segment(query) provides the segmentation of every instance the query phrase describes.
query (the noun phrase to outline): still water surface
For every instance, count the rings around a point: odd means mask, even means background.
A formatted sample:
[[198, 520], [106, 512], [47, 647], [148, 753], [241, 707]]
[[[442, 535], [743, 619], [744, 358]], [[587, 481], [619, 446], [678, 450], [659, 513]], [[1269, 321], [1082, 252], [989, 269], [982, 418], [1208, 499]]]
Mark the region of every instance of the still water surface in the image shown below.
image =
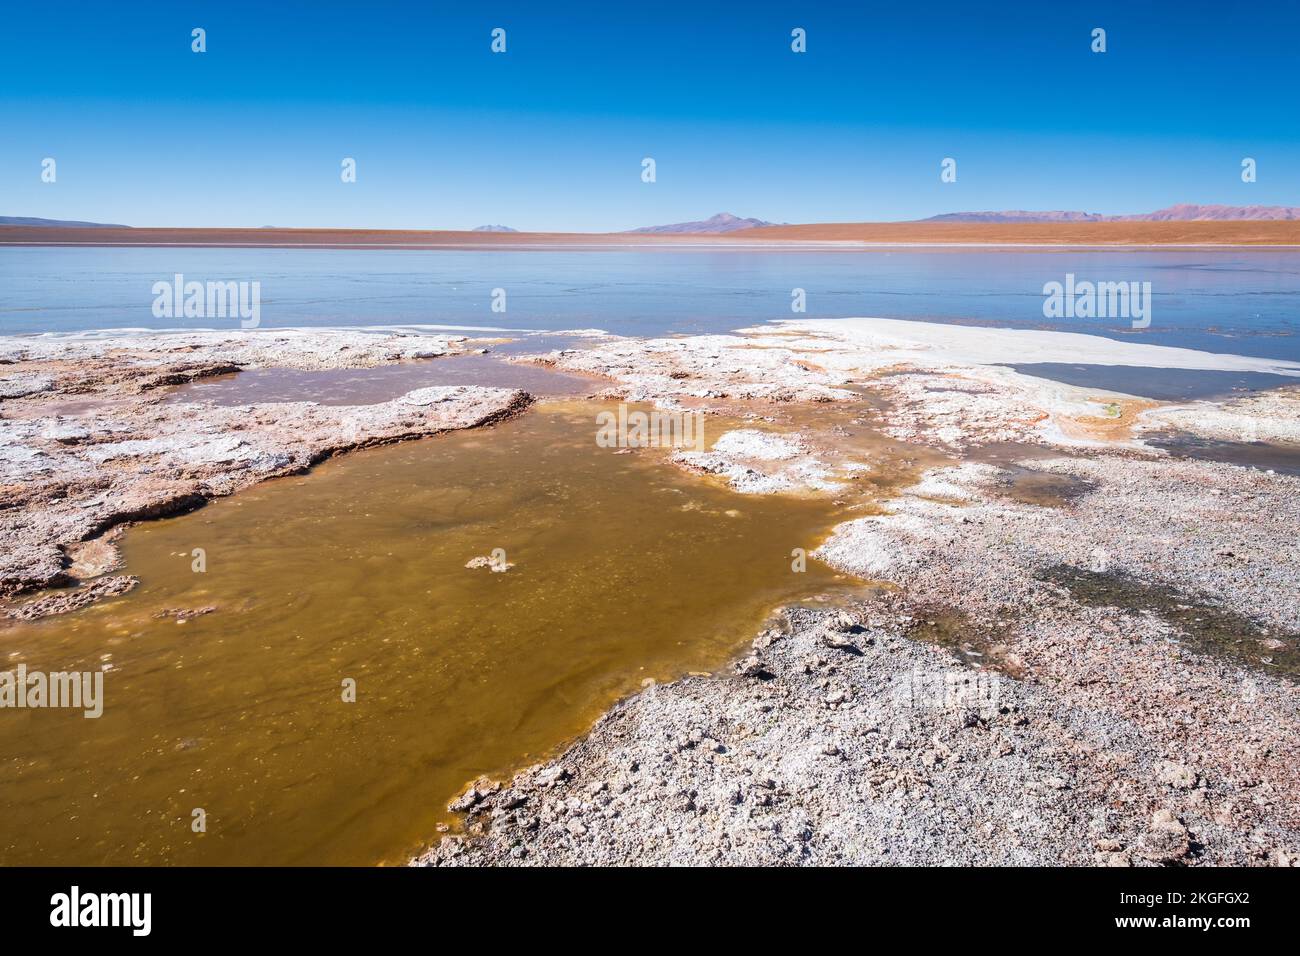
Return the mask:
[[[556, 330], [595, 327], [623, 335], [717, 332], [791, 316], [791, 289], [806, 289], [808, 318], [871, 316], [1083, 332], [1132, 341], [1300, 361], [1300, 250], [1025, 250], [884, 249], [867, 251], [725, 250], [394, 250], [8, 247], [0, 250], [0, 334], [130, 327], [213, 326], [218, 320], [159, 320], [152, 316], [152, 284], [181, 272], [189, 280], [240, 280], [261, 282], [263, 326], [438, 324]], [[1150, 281], [1154, 298], [1151, 328], [1136, 331], [1124, 320], [1043, 318], [1043, 283], [1063, 280], [1066, 273], [1096, 281]], [[506, 289], [506, 313], [490, 311], [494, 288]]]

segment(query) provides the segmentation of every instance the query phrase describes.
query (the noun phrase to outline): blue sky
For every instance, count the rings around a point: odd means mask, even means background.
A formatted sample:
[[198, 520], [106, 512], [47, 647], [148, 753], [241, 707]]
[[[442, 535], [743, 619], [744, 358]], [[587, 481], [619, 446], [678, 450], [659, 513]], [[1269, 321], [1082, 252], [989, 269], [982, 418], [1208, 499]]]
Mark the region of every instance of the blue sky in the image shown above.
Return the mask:
[[[910, 219], [954, 210], [1016, 208], [1139, 212], [1179, 202], [1300, 205], [1299, 3], [1232, 5], [1199, 2], [871, 3], [477, 3], [172, 2], [8, 4], [0, 14], [0, 214], [115, 221], [135, 225], [468, 228], [489, 222], [536, 230], [611, 230], [704, 217], [719, 211], [791, 222]], [[1242, 184], [1239, 164], [1246, 155], [1258, 161], [1258, 182]], [[958, 159], [957, 183], [940, 183], [942, 158]], [[793, 27], [807, 29], [808, 53], [790, 52]], [[207, 53], [190, 52], [190, 30], [207, 29]], [[1107, 29], [1107, 53], [1089, 51], [1092, 28]], [[342, 158], [357, 159], [358, 182], [340, 182]], [[490, 52], [492, 28], [507, 29], [507, 53]], [[42, 158], [57, 159], [57, 183], [40, 182]], [[641, 159], [656, 158], [657, 183], [641, 182]]]

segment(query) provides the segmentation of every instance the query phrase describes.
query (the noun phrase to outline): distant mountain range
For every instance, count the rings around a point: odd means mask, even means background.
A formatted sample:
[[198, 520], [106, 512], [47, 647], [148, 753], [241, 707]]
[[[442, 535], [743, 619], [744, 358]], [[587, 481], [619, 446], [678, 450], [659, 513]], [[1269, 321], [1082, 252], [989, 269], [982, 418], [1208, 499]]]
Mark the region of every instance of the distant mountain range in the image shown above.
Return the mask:
[[[914, 221], [919, 222], [985, 223], [994, 224], [1037, 223], [1219, 221], [1300, 221], [1300, 207], [1251, 205], [1245, 206], [1178, 204], [1144, 214], [1115, 215], [1065, 210], [1033, 211], [1024, 210], [976, 211], [947, 213]], [[742, 218], [723, 211], [705, 220], [643, 227], [629, 230], [625, 234], [723, 234], [778, 224], [754, 218]], [[119, 224], [23, 217], [0, 216], [0, 226], [107, 228], [132, 228]], [[475, 227], [472, 232], [497, 233], [517, 233], [516, 228], [494, 224]], [[263, 226], [269, 230], [283, 227]]]
[[14, 217], [0, 216], [0, 225], [19, 226], [62, 227], [123, 228], [131, 228], [118, 224], [99, 223], [93, 222], [60, 220], [26, 217]]
[[739, 218], [730, 213], [722, 212], [705, 220], [637, 228], [626, 231], [632, 233], [671, 234], [696, 234], [727, 233], [751, 228], [775, 225], [773, 223], [753, 218]]
[[1033, 211], [1015, 210], [947, 213], [918, 221], [925, 222], [1016, 223], [1128, 221], [1235, 221], [1300, 220], [1300, 207], [1249, 205], [1243, 206], [1178, 204], [1151, 213], [1124, 215], [1107, 215], [1074, 211]]
[[1300, 220], [1300, 207], [1268, 206], [1253, 205], [1245, 206], [1179, 204], [1142, 215], [1112, 217], [1118, 220], [1149, 221], [1187, 221], [1202, 220], [1223, 221]]
[[942, 214], [917, 221], [924, 222], [1002, 223], [1082, 222], [1101, 221], [1107, 218], [1101, 214], [1072, 211], [1039, 211], [1005, 210], [999, 211], [961, 212]]

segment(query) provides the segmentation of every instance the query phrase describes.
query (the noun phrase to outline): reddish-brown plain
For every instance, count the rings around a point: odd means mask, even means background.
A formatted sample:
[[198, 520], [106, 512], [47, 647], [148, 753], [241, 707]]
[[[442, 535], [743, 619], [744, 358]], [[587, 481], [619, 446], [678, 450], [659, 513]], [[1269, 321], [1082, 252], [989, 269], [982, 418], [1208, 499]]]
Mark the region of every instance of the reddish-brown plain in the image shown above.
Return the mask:
[[1032, 223], [871, 222], [810, 224], [763, 227], [719, 234], [569, 233], [520, 232], [498, 233], [441, 230], [202, 228], [100, 228], [0, 226], [0, 245], [146, 245], [288, 247], [296, 246], [454, 248], [501, 248], [539, 246], [631, 246], [682, 247], [723, 244], [734, 245], [841, 243], [931, 245], [988, 245], [1107, 246], [1300, 245], [1300, 221], [1231, 221]]

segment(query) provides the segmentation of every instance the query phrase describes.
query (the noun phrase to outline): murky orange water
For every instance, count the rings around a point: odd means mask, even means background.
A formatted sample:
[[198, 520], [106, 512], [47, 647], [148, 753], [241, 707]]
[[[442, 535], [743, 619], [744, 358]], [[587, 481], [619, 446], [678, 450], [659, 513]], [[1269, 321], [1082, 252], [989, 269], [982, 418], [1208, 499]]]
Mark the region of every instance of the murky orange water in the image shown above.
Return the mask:
[[[618, 454], [594, 443], [597, 403], [570, 401], [540, 406], [500, 427], [357, 453], [325, 463], [308, 476], [272, 481], [183, 517], [139, 526], [125, 536], [126, 569], [142, 579], [135, 592], [76, 614], [0, 629], [0, 669], [85, 670], [107, 665], [104, 715], [96, 721], [66, 710], [0, 711], [0, 863], [363, 864], [400, 861], [434, 836], [448, 800], [478, 773], [502, 773], [548, 755], [645, 679], [720, 667], [779, 604], [860, 586], [810, 559], [805, 573], [791, 572], [791, 548], [810, 548], [855, 506], [814, 499], [742, 496], [664, 463], [660, 449]], [[505, 573], [465, 568], [467, 560], [500, 548], [514, 566]], [[176, 610], [207, 607], [213, 612], [177, 624]], [[194, 809], [206, 813], [206, 834], [191, 831]], [[206, 552], [206, 572], [192, 571], [194, 548]], [[345, 679], [356, 681], [356, 702], [342, 700]], [[710, 440], [728, 424], [710, 419]]]

